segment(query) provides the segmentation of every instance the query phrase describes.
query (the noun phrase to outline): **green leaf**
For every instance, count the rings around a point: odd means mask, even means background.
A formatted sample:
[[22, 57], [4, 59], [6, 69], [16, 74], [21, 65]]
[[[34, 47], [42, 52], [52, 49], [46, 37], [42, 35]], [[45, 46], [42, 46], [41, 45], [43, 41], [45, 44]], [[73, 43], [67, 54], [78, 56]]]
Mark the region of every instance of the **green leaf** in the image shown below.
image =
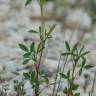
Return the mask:
[[27, 32], [34, 33], [39, 33], [35, 30], [32, 29]]
[[25, 4], [26, 7], [28, 5], [31, 4], [32, 0], [27, 0]]
[[16, 80], [12, 81], [16, 84], [19, 82]]
[[71, 53], [69, 52], [64, 53], [60, 54], [63, 56], [68, 55], [79, 56], [77, 54]]
[[67, 76], [65, 74], [61, 73], [60, 72], [60, 76], [65, 79], [67, 79]]
[[47, 85], [49, 84], [49, 80], [47, 76], [44, 76], [45, 81]]
[[81, 68], [82, 67], [83, 68], [84, 67], [86, 63], [86, 59], [83, 59], [82, 64]]
[[79, 56], [82, 52], [84, 48], [84, 46], [83, 46], [80, 51], [79, 54]]
[[67, 50], [70, 51], [70, 47], [68, 42], [66, 41], [65, 40], [65, 45]]
[[79, 86], [78, 84], [74, 84], [73, 82], [72, 86], [72, 90], [77, 90]]
[[39, 53], [39, 51], [42, 47], [41, 42], [39, 42], [37, 49], [37, 53]]
[[42, 40], [41, 44], [42, 46], [42, 43], [44, 40], [42, 32], [42, 30], [41, 26], [39, 26], [40, 38], [41, 42]]
[[30, 51], [33, 52], [35, 47], [35, 43], [33, 41], [30, 47]]
[[36, 54], [33, 54], [32, 59], [36, 64], [37, 60]]
[[28, 52], [28, 48], [24, 45], [23, 44], [19, 44], [19, 47], [24, 51]]
[[28, 58], [29, 59], [24, 59], [23, 63], [24, 65], [28, 63], [30, 59]]
[[46, 2], [55, 1], [57, 0], [45, 0]]
[[89, 69], [93, 67], [92, 65], [87, 65], [83, 68], [88, 69]]
[[68, 92], [67, 88], [65, 86], [65, 90], [64, 88], [63, 93], [67, 94]]
[[52, 25], [48, 33], [47, 32], [47, 37], [50, 36], [50, 35], [55, 28], [56, 26], [56, 24]]
[[78, 53], [77, 48], [78, 44], [75, 44], [71, 52], [74, 53], [76, 51], [78, 55]]
[[44, 82], [46, 82], [47, 86], [49, 84], [49, 80], [44, 70], [41, 70], [39, 74], [40, 74], [40, 76], [44, 78]]
[[89, 51], [83, 53], [79, 56], [83, 56], [88, 54], [89, 53], [91, 52]]
[[82, 73], [82, 67], [79, 71], [79, 77]]
[[35, 79], [35, 71], [32, 71], [31, 74], [31, 83], [33, 83]]
[[23, 73], [23, 76], [27, 79], [31, 78], [30, 77], [29, 73]]
[[30, 58], [31, 53], [29, 52], [27, 53], [26, 53], [22, 56], [25, 58]]
[[67, 73], [67, 77], [69, 80], [70, 76], [70, 69]]
[[80, 96], [80, 93], [75, 93], [74, 96]]

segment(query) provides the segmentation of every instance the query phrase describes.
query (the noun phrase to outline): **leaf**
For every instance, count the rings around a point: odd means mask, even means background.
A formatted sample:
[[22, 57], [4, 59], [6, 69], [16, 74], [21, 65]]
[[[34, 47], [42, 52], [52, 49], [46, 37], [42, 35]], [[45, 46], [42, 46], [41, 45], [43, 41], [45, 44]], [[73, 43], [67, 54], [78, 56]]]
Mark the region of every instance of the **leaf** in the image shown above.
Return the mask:
[[38, 32], [32, 29], [27, 32], [34, 33], [38, 33]]
[[53, 25], [52, 25], [48, 33], [47, 32], [47, 37], [50, 35], [55, 28], [56, 26], [56, 24], [55, 24]]
[[65, 79], [67, 79], [67, 76], [65, 74], [61, 73], [60, 72], [60, 76]]
[[49, 80], [44, 70], [41, 70], [40, 72], [40, 76], [44, 78], [44, 80], [48, 86], [49, 83]]
[[41, 30], [41, 26], [39, 26], [39, 32], [43, 31]]
[[34, 83], [35, 77], [35, 71], [32, 71], [31, 74], [31, 83]]
[[77, 90], [79, 86], [78, 84], [72, 84], [72, 90]]
[[78, 54], [77, 48], [78, 44], [75, 44], [71, 52], [74, 53], [76, 49], [77, 53]]
[[29, 77], [31, 76], [27, 73], [23, 73], [23, 76], [27, 79], [31, 78]]
[[65, 86], [65, 90], [64, 88], [63, 93], [67, 94], [68, 92], [67, 88]]
[[81, 68], [82, 67], [83, 68], [84, 67], [86, 63], [86, 59], [83, 59], [82, 64]]
[[32, 2], [32, 0], [27, 0], [25, 4], [25, 6], [26, 6]]
[[19, 44], [19, 47], [24, 51], [28, 52], [28, 48], [24, 45], [23, 44]]
[[85, 52], [80, 55], [81, 57], [88, 54], [89, 52], [90, 54], [90, 51], [86, 51], [88, 52]]
[[19, 82], [16, 80], [12, 81], [16, 84]]
[[70, 51], [70, 47], [68, 42], [66, 41], [65, 40], [65, 45], [67, 50]]
[[30, 59], [28, 58], [29, 59], [24, 59], [23, 63], [24, 65], [28, 63]]
[[79, 54], [79, 56], [82, 52], [84, 48], [84, 46], [83, 46], [80, 51]]
[[93, 67], [92, 65], [87, 65], [83, 68], [88, 69], [89, 69]]
[[33, 52], [34, 51], [35, 43], [33, 41], [30, 47], [30, 51]]
[[74, 96], [80, 96], [80, 93], [75, 93]]
[[37, 53], [39, 53], [39, 50], [42, 48], [41, 43], [41, 41], [38, 45], [37, 49]]
[[64, 53], [60, 54], [63, 56], [68, 55], [79, 56], [77, 54], [71, 53], [69, 52]]
[[79, 71], [79, 77], [82, 73], [82, 67]]
[[45, 0], [46, 2], [55, 1], [57, 0]]
[[67, 77], [69, 80], [70, 74], [70, 69], [67, 73]]
[[31, 53], [29, 52], [27, 53], [26, 53], [22, 56], [25, 58], [30, 58]]
[[47, 85], [49, 84], [49, 80], [47, 76], [44, 76], [45, 81]]
[[33, 54], [32, 59], [36, 64], [37, 60], [36, 54]]
[[42, 28], [43, 27], [39, 26], [40, 38], [41, 42], [42, 40], [41, 45], [43, 41], [44, 40], [43, 36], [44, 34], [42, 32]]

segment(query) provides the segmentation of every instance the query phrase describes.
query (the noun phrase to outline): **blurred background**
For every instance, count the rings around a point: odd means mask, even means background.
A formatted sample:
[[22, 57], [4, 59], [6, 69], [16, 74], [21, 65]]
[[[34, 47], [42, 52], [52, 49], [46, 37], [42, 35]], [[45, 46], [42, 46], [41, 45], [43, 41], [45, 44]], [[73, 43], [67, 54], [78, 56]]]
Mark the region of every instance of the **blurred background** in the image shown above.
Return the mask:
[[[44, 53], [42, 63], [43, 63], [42, 68], [44, 68], [46, 72], [50, 78], [50, 80], [53, 80], [58, 64], [58, 60], [60, 56], [60, 53], [65, 50], [64, 47], [64, 41], [67, 40], [72, 44], [74, 44], [78, 42], [81, 46], [85, 46], [86, 51], [87, 50], [91, 52], [90, 53], [87, 57], [87, 63], [92, 65], [94, 66], [91, 70], [87, 71], [86, 70], [84, 71], [82, 76], [81, 77], [78, 81], [80, 85], [80, 89], [79, 91], [83, 94], [80, 96], [89, 96], [89, 92], [90, 92], [92, 88], [93, 80], [95, 80], [96, 66], [96, 0], [54, 0], [54, 2], [47, 2], [44, 7], [44, 12], [45, 16], [44, 17], [45, 21], [46, 29], [49, 29], [53, 24], [57, 24], [56, 28], [53, 33], [53, 38], [49, 40]], [[12, 90], [13, 90], [12, 83], [13, 85], [12, 80], [15, 79], [20, 81], [23, 78], [22, 73], [28, 71], [27, 66], [31, 66], [31, 62], [27, 65], [26, 66], [22, 65], [22, 52], [19, 48], [18, 45], [19, 43], [30, 44], [34, 39], [37, 43], [38, 41], [38, 35], [33, 35], [35, 34], [28, 33], [29, 29], [34, 29], [38, 30], [38, 28], [40, 24], [40, 9], [38, 3], [34, 0], [33, 1], [29, 6], [25, 7], [25, 4], [26, 0], [0, 0], [0, 84], [1, 91], [1, 87], [6, 85], [8, 88], [7, 96], [12, 96], [9, 94], [14, 94]], [[61, 88], [59, 91], [66, 86], [66, 82], [62, 84], [61, 83]], [[29, 90], [27, 90], [30, 85], [26, 84], [29, 82], [26, 82], [25, 85], [27, 91]], [[94, 92], [93, 96], [96, 96], [96, 88], [94, 88]], [[52, 90], [51, 91], [49, 87], [47, 94], [50, 94]], [[70, 64], [65, 66], [67, 67], [65, 68], [70, 68]], [[60, 61], [64, 63], [64, 58]], [[27, 95], [25, 96], [29, 96], [31, 95]], [[70, 61], [67, 62], [70, 63]], [[20, 73], [19, 74], [19, 75], [16, 74]]]

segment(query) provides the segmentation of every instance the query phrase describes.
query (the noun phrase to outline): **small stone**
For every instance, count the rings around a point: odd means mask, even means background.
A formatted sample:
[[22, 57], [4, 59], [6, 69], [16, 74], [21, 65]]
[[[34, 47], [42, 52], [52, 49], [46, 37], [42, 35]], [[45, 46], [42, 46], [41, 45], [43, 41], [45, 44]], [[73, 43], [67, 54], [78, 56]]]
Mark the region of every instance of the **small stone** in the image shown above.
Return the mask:
[[33, 96], [33, 90], [29, 81], [26, 81], [24, 85], [24, 89], [26, 94], [26, 96]]
[[74, 9], [76, 10], [71, 10], [68, 15], [66, 19], [65, 24], [67, 27], [67, 28], [76, 29], [84, 29], [82, 30], [86, 29], [86, 30], [90, 29], [92, 21], [90, 16], [85, 12], [81, 9]]
[[47, 58], [44, 63], [44, 64], [46, 67], [46, 69], [47, 67], [49, 71], [52, 72], [56, 72], [56, 71], [58, 67], [58, 61], [50, 60], [51, 59], [47, 60]]
[[8, 72], [4, 72], [1, 74], [0, 75], [1, 80], [8, 81], [14, 78], [14, 75], [12, 73]]

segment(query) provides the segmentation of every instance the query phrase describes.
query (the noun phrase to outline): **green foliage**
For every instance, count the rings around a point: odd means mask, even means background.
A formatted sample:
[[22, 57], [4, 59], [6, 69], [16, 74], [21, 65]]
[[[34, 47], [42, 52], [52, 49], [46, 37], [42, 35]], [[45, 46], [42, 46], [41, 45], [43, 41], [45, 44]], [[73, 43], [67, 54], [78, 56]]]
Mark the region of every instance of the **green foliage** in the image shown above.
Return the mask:
[[[49, 80], [46, 74], [44, 73], [46, 72], [40, 69], [41, 62], [43, 51], [45, 47], [46, 42], [49, 38], [53, 37], [51, 35], [56, 25], [57, 24], [52, 25], [48, 32], [46, 30], [44, 24], [43, 8], [43, 5], [48, 1], [55, 1], [53, 0], [36, 0], [39, 2], [41, 13], [41, 24], [38, 29], [40, 30], [37, 31], [33, 29], [29, 29], [31, 30], [27, 31], [33, 34], [38, 34], [39, 36], [39, 44], [37, 44], [34, 42], [31, 43], [30, 46], [27, 46], [23, 44], [19, 44], [19, 47], [24, 51], [23, 58], [23, 64], [28, 64], [30, 60], [31, 61], [35, 62], [31, 65], [34, 65], [34, 68], [30, 71], [32, 72], [23, 73], [24, 78], [30, 81], [30, 83], [32, 86], [32, 87], [34, 90], [36, 96], [39, 96], [40, 89], [40, 85], [43, 83], [45, 83], [47, 85], [49, 84]], [[32, 3], [32, 0], [27, 0], [25, 4], [25, 6], [26, 6]]]
[[[37, 0], [41, 5], [47, 2], [52, 1], [57, 1], [55, 0]], [[32, 3], [33, 0], [26, 0], [25, 6], [26, 6]]]
[[20, 96], [24, 96], [25, 95], [24, 88], [23, 90], [24, 86], [23, 82], [19, 82], [16, 80], [14, 80], [14, 88], [17, 94], [17, 96], [20, 95]]
[[26, 6], [32, 3], [32, 0], [27, 0], [25, 4], [25, 6]]
[[23, 51], [28, 52], [28, 48], [24, 45], [23, 44], [19, 44], [19, 46]]
[[39, 33], [35, 30], [32, 29], [27, 32], [34, 33]]
[[87, 11], [90, 15], [92, 18], [93, 23], [96, 23], [96, 9], [95, 11], [96, 7], [96, 0], [88, 0], [88, 3], [86, 7], [85, 5], [85, 7]]
[[80, 96], [80, 93], [75, 93], [74, 96]]
[[[33, 66], [31, 67], [33, 67], [31, 71], [26, 73], [23, 73], [24, 78], [29, 81], [31, 85], [34, 90], [35, 96], [39, 96], [40, 92], [40, 85], [44, 83], [48, 86], [49, 84], [49, 80], [45, 72], [45, 71], [40, 68], [42, 59], [42, 55], [45, 48], [46, 43], [49, 38], [52, 38], [52, 33], [56, 26], [56, 24], [52, 25], [48, 31], [46, 30], [44, 21], [44, 17], [43, 8], [44, 4], [48, 1], [56, 1], [54, 0], [37, 0], [39, 4], [41, 12], [41, 24], [38, 29], [39, 30], [35, 30], [34, 28], [29, 30], [28, 32], [30, 32], [32, 34], [38, 34], [39, 36], [39, 43], [37, 44], [34, 42], [31, 43], [30, 46], [25, 45], [23, 44], [19, 44], [19, 46], [22, 50], [23, 52], [24, 50], [23, 59], [23, 64], [28, 64], [30, 60], [31, 61], [33, 62], [32, 64]], [[84, 51], [84, 47], [83, 46], [80, 50], [78, 47], [78, 44], [75, 44], [72, 48], [70, 45], [67, 41], [65, 41], [65, 45], [66, 51], [61, 54], [63, 56], [70, 56], [73, 62], [72, 66], [72, 70], [68, 69], [67, 73], [63, 73], [63, 72], [60, 73], [60, 77], [67, 80], [68, 84], [68, 86], [64, 88], [63, 93], [67, 95], [68, 96], [80, 96], [80, 93], [77, 93], [77, 89], [79, 88], [79, 85], [75, 82], [78, 75], [80, 77], [84, 69], [88, 70], [89, 69], [93, 67], [91, 65], [87, 65], [86, 62], [86, 55], [90, 52], [88, 51]], [[23, 88], [24, 86], [22, 82], [15, 81], [14, 83], [15, 85], [14, 87], [17, 92], [19, 92], [20, 96], [24, 96], [24, 92]], [[32, 0], [26, 0], [25, 6], [26, 6], [32, 3]], [[80, 65], [80, 67], [77, 73], [75, 72], [78, 65]], [[79, 62], [80, 61], [82, 62]], [[56, 82], [55, 83], [56, 85]]]
[[[65, 94], [69, 96], [69, 95], [72, 96], [80, 96], [80, 93], [74, 93], [74, 91], [76, 91], [78, 89], [79, 85], [75, 83], [75, 79], [82, 74], [83, 70], [85, 69], [89, 69], [93, 67], [94, 66], [88, 65], [86, 63], [86, 55], [90, 52], [88, 51], [84, 51], [84, 47], [83, 46], [80, 50], [78, 47], [78, 44], [76, 44], [71, 48], [69, 43], [66, 41], [65, 42], [65, 46], [67, 51], [62, 53], [61, 55], [64, 56], [70, 56], [73, 62], [72, 67], [73, 67], [71, 72], [71, 70], [67, 70], [69, 71], [65, 74], [64, 73], [60, 73], [60, 75], [62, 78], [67, 80], [69, 87], [68, 85], [68, 89], [66, 86], [63, 92]], [[77, 73], [76, 69], [78, 66], [79, 65], [80, 65], [80, 67], [78, 71]], [[83, 61], [82, 62], [79, 64], [79, 61]], [[77, 74], [78, 73], [80, 74]]]

